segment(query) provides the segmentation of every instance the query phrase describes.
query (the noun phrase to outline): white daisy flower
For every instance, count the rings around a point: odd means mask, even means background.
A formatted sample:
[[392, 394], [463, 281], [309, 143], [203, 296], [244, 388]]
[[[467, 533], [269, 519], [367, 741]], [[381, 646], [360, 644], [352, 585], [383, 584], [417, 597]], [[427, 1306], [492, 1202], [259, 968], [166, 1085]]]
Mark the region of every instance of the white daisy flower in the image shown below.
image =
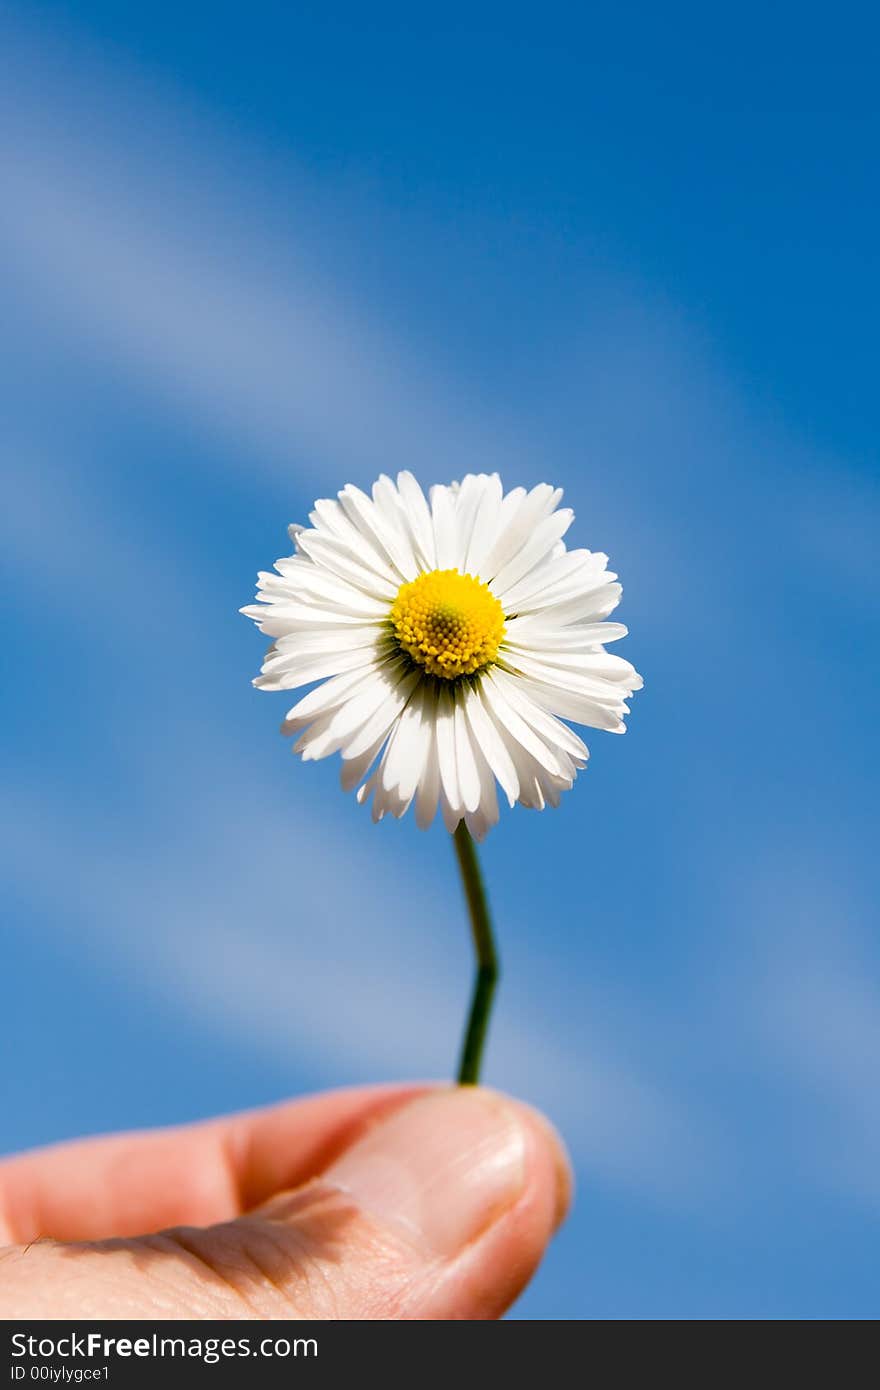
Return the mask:
[[603, 645], [627, 635], [625, 626], [605, 621], [622, 594], [604, 554], [567, 549], [563, 540], [574, 514], [558, 506], [563, 492], [546, 484], [504, 492], [498, 475], [467, 475], [460, 484], [433, 486], [427, 501], [415, 477], [402, 471], [395, 482], [381, 475], [369, 496], [349, 484], [332, 500], [317, 501], [308, 527], [290, 526], [296, 554], [276, 561], [276, 574], [260, 573], [256, 603], [241, 610], [273, 639], [255, 686], [271, 691], [319, 683], [288, 712], [281, 733], [299, 736], [293, 748], [305, 761], [341, 753], [343, 787], [372, 802], [373, 820], [403, 815], [414, 801], [418, 826], [429, 826], [439, 806], [450, 833], [462, 819], [477, 840], [498, 820], [497, 781], [511, 806], [554, 807], [588, 759], [588, 748], [564, 720], [622, 734], [628, 698], [643, 682], [630, 663], [605, 651]]

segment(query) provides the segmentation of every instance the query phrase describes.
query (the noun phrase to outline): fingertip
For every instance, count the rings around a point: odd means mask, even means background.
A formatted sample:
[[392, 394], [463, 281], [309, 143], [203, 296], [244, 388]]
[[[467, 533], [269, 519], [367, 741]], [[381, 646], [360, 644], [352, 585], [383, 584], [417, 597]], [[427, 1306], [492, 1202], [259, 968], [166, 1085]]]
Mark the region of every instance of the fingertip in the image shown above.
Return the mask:
[[532, 1106], [492, 1090], [489, 1094], [515, 1119], [523, 1136], [523, 1181], [516, 1199], [489, 1224], [481, 1235], [451, 1266], [446, 1286], [453, 1311], [438, 1315], [491, 1320], [501, 1316], [524, 1290], [540, 1264], [551, 1241], [571, 1208], [574, 1186], [572, 1166], [565, 1145], [549, 1120]]
[[[536, 1181], [545, 1185], [552, 1194], [552, 1229], [554, 1233], [562, 1226], [570, 1211], [574, 1200], [575, 1182], [573, 1165], [566, 1146], [555, 1126], [542, 1112], [523, 1102], [514, 1102], [523, 1114], [525, 1122], [532, 1127], [535, 1145]], [[552, 1175], [548, 1174], [548, 1165]]]
[[478, 1319], [499, 1317], [528, 1282], [570, 1205], [572, 1188], [571, 1166], [561, 1140], [546, 1118], [530, 1107], [486, 1087], [442, 1087], [400, 1107], [361, 1138], [326, 1171], [323, 1179], [376, 1229], [401, 1246], [420, 1273], [412, 1281], [408, 1317]]

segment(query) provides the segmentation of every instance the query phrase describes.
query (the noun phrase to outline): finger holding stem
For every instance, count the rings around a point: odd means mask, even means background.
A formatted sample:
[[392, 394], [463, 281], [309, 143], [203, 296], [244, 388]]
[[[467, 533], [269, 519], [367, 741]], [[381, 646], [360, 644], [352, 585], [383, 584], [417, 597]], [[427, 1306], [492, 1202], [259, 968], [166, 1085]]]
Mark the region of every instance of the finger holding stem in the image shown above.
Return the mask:
[[469, 913], [477, 964], [477, 968], [469, 1016], [463, 1043], [457, 1079], [459, 1085], [474, 1085], [478, 1083], [488, 1024], [500, 970], [492, 929], [485, 888], [473, 838], [462, 820], [455, 830], [453, 838]]

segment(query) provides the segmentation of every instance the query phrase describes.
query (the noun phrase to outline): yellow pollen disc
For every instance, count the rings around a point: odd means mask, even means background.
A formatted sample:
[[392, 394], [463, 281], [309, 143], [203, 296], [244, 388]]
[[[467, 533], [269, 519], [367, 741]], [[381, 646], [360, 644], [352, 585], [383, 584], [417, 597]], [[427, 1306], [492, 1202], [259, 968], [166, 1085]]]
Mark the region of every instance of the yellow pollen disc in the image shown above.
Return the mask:
[[433, 675], [450, 680], [478, 672], [494, 660], [505, 631], [503, 610], [498, 600], [479, 578], [450, 569], [430, 571], [401, 586], [390, 611], [390, 619], [400, 646], [413, 660]]

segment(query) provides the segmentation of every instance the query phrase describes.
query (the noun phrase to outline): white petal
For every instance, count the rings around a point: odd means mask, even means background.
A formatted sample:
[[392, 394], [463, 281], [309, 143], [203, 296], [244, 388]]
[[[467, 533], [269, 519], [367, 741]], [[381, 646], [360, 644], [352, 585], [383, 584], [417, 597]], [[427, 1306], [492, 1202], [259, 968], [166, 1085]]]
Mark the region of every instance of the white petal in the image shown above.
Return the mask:
[[643, 680], [629, 663], [603, 651], [583, 653], [552, 653], [541, 655], [518, 653], [515, 660], [509, 658], [507, 665], [519, 672], [550, 684], [556, 682], [564, 688], [578, 690], [600, 699], [617, 700], [640, 688]]
[[607, 622], [595, 623], [577, 623], [561, 628], [547, 626], [550, 620], [548, 616], [544, 623], [525, 623], [524, 619], [516, 618], [506, 624], [504, 647], [527, 652], [572, 652], [594, 650], [605, 643], [619, 640], [628, 635], [628, 630], [624, 624]]
[[497, 722], [501, 723], [508, 735], [528, 751], [535, 760], [550, 772], [559, 775], [560, 766], [556, 756], [539, 737], [522, 719], [512, 707], [499, 683], [495, 680], [492, 671], [484, 679], [482, 685], [487, 702]]
[[460, 806], [452, 806], [441, 783], [440, 798], [440, 808], [445, 827], [449, 833], [453, 834], [462, 818], [462, 812]]
[[404, 796], [399, 787], [388, 776], [387, 770], [389, 761], [395, 756], [395, 750], [403, 734], [405, 711], [404, 715], [395, 723], [377, 769], [374, 781], [374, 795], [373, 816], [374, 820], [380, 820], [384, 814], [389, 813], [399, 819], [409, 807], [412, 796]]
[[485, 560], [482, 576], [489, 583], [520, 550], [539, 523], [554, 510], [561, 495], [561, 490], [556, 490], [546, 484], [540, 484], [527, 494], [521, 489], [515, 489], [503, 499], [498, 536]]
[[531, 601], [537, 605], [527, 613], [522, 613], [522, 633], [528, 631], [527, 624], [532, 622], [548, 626], [561, 627], [577, 622], [591, 622], [603, 620], [619, 603], [622, 590], [620, 583], [606, 583], [574, 594], [563, 600], [538, 604], [538, 600]]
[[317, 627], [307, 631], [299, 630], [285, 633], [278, 638], [275, 644], [277, 651], [284, 656], [299, 655], [304, 657], [331, 652], [345, 652], [363, 649], [369, 649], [378, 654], [388, 647], [388, 635], [383, 627], [371, 624], [363, 626], [332, 626], [328, 628]]
[[537, 775], [543, 771], [531, 754], [513, 739], [508, 737], [511, 754], [514, 759], [520, 791], [519, 792], [518, 803], [532, 809], [543, 809], [544, 801]]
[[464, 563], [464, 571], [482, 579], [485, 561], [498, 535], [500, 524], [503, 491], [501, 481], [496, 473], [485, 478]]
[[297, 543], [311, 559], [372, 597], [393, 600], [399, 588], [399, 582], [380, 576], [346, 545], [337, 538], [314, 531], [301, 533]]
[[585, 588], [591, 588], [610, 579], [606, 571], [607, 556], [580, 549], [565, 552], [557, 556], [549, 556], [545, 566], [537, 567], [508, 590], [506, 597], [509, 613], [529, 611], [532, 600], [537, 598], [542, 604], [554, 600], [558, 591], [564, 598]]
[[382, 671], [373, 673], [364, 679], [356, 691], [337, 708], [325, 711], [300, 738], [293, 750], [302, 754], [304, 761], [319, 759], [343, 749], [357, 737], [360, 741], [362, 731], [379, 710], [383, 710], [389, 700], [394, 700], [400, 681], [400, 669], [387, 666]]
[[449, 807], [453, 811], [458, 810], [460, 819], [460, 794], [458, 781], [454, 726], [455, 720], [452, 692], [446, 688], [448, 683], [444, 682], [438, 693], [435, 725], [440, 774], [441, 787]]
[[343, 758], [355, 758], [363, 754], [382, 733], [389, 730], [409, 698], [418, 678], [415, 673], [409, 673], [400, 679], [395, 687], [388, 692], [384, 701], [375, 712], [341, 750]]
[[416, 577], [422, 568], [404, 504], [393, 481], [385, 475], [381, 475], [372, 487], [373, 499], [388, 526], [395, 548], [394, 554], [397, 567], [403, 578], [409, 582]]
[[[644, 683], [641, 676], [629, 661], [615, 654], [601, 650], [587, 653], [584, 658], [584, 666], [587, 671], [619, 684], [625, 685], [630, 693], [642, 688]], [[558, 657], [554, 655], [550, 659], [554, 665]]]
[[395, 576], [388, 559], [373, 536], [366, 537], [346, 512], [338, 499], [319, 499], [314, 505], [310, 518], [313, 528], [320, 533], [337, 540], [372, 570], [393, 583]]
[[435, 485], [430, 492], [437, 569], [443, 570], [453, 568], [457, 565], [457, 537], [455, 521], [455, 497], [451, 489], [442, 485]]
[[267, 605], [258, 603], [238, 610], [254, 620], [265, 635], [279, 637], [295, 632], [305, 633], [319, 629], [371, 628], [375, 631], [381, 630], [382, 620], [376, 618], [344, 614], [293, 602], [278, 602]]
[[558, 716], [586, 726], [618, 733], [626, 732], [621, 716], [628, 711], [624, 703], [604, 703], [584, 693], [564, 689], [557, 685], [551, 685], [523, 677], [522, 682], [524, 690], [545, 709]]
[[[381, 773], [381, 761], [379, 766], [375, 769], [366, 782], [357, 789], [356, 798], [359, 804], [364, 804], [376, 791]], [[372, 812], [372, 818], [375, 824], [382, 819], [384, 814], [384, 809], [374, 800]]]
[[300, 755], [304, 762], [322, 759], [337, 750], [339, 745], [333, 738], [330, 728], [336, 711], [328, 711], [312, 722], [293, 745], [292, 750], [294, 754]]
[[423, 683], [414, 692], [400, 717], [382, 772], [382, 783], [388, 789], [397, 788], [400, 796], [408, 804], [414, 794], [422, 776], [430, 744], [433, 724], [433, 702], [431, 690]]
[[328, 730], [328, 737], [334, 746], [332, 750], [343, 749], [351, 743], [356, 734], [361, 741], [361, 732], [389, 700], [396, 703], [398, 690], [401, 684], [401, 670], [385, 667], [364, 681], [362, 687], [337, 710], [332, 715]]
[[354, 758], [346, 759], [341, 759], [340, 772], [340, 782], [344, 791], [351, 792], [366, 775], [382, 748], [387, 736], [384, 731], [365, 751]]
[[430, 570], [437, 568], [432, 516], [430, 509], [419, 484], [412, 474], [407, 471], [401, 471], [397, 476], [398, 489], [413, 538], [423, 569]]
[[530, 698], [527, 692], [515, 678], [498, 669], [495, 674], [495, 678], [510, 702], [526, 723], [532, 727], [538, 735], [556, 751], [558, 758], [560, 749], [577, 761], [585, 763], [589, 756], [589, 750], [576, 733]]
[[461, 803], [465, 811], [474, 812], [479, 805], [481, 792], [479, 773], [472, 743], [470, 729], [465, 712], [465, 703], [460, 690], [456, 690], [454, 696], [455, 711], [454, 718], [456, 763]]
[[313, 719], [329, 710], [337, 708], [381, 666], [378, 660], [365, 666], [329, 679], [303, 697], [288, 711], [280, 731], [285, 735], [293, 734], [306, 725]]
[[421, 830], [427, 829], [433, 821], [436, 814], [440, 787], [439, 761], [435, 727], [432, 723], [424, 771], [416, 793], [415, 806], [416, 823]]
[[471, 567], [470, 555], [472, 546], [476, 552], [486, 553], [486, 524], [491, 523], [493, 532], [497, 525], [497, 512], [500, 506], [501, 486], [499, 477], [485, 474], [468, 474], [462, 480], [456, 500], [456, 565], [461, 573], [476, 573]]
[[559, 806], [562, 792], [571, 789], [575, 774], [574, 769], [570, 777], [554, 778], [542, 770], [538, 770], [536, 778], [546, 803], [555, 809]]
[[291, 689], [369, 665], [373, 660], [370, 648], [354, 651], [323, 654], [300, 658], [293, 656], [283, 657], [277, 654], [270, 655], [264, 663], [261, 675], [252, 682], [258, 688], [272, 690]]
[[505, 741], [485, 708], [481, 691], [478, 687], [468, 686], [465, 698], [465, 709], [474, 738], [492, 771], [505, 792], [510, 806], [514, 805], [519, 793], [519, 785], [515, 766]]
[[476, 811], [465, 814], [465, 821], [471, 835], [478, 841], [482, 841], [490, 829], [498, 822], [499, 816], [498, 802], [494, 777], [485, 758], [477, 747], [475, 751], [480, 783], [480, 798]]
[[[316, 530], [338, 541], [363, 564], [382, 578], [398, 587], [401, 581], [402, 574], [393, 557], [393, 552], [378, 534], [375, 526], [359, 522], [357, 508], [352, 505], [350, 515], [342, 500], [320, 499], [309, 517]], [[380, 512], [369, 499], [365, 499], [378, 517]], [[413, 567], [410, 559], [411, 572]]]
[[484, 558], [484, 570], [480, 573], [491, 576], [491, 572], [488, 568], [490, 559], [494, 559], [493, 551], [512, 523], [522, 504], [528, 495], [527, 490], [523, 487], [517, 487], [502, 495], [502, 502], [499, 510], [497, 530], [495, 540]]
[[575, 514], [569, 509], [560, 509], [539, 523], [518, 550], [492, 579], [490, 587], [508, 611], [510, 610], [505, 595], [520, 579], [546, 558], [553, 547], [570, 526]]
[[[265, 592], [278, 598], [287, 597], [351, 615], [357, 614], [374, 617], [387, 616], [388, 600], [369, 595], [346, 579], [340, 577], [304, 556], [296, 556], [275, 561], [281, 577], [273, 575], [260, 576], [261, 581], [266, 580]], [[274, 585], [270, 590], [269, 581]]]
[[482, 491], [481, 475], [468, 474], [460, 482], [455, 497], [455, 554], [454, 565], [461, 573], [465, 573], [465, 563], [468, 545], [473, 531], [474, 522]]
[[361, 551], [364, 543], [378, 556], [384, 571], [388, 572], [397, 589], [402, 579], [412, 574], [412, 556], [407, 557], [407, 548], [396, 528], [387, 518], [380, 507], [359, 488], [349, 483], [338, 494], [339, 504], [361, 538]]
[[523, 778], [521, 794], [519, 799], [520, 804], [530, 809], [541, 810], [545, 808], [545, 800], [537, 773], [541, 770], [537, 768], [528, 778]]

